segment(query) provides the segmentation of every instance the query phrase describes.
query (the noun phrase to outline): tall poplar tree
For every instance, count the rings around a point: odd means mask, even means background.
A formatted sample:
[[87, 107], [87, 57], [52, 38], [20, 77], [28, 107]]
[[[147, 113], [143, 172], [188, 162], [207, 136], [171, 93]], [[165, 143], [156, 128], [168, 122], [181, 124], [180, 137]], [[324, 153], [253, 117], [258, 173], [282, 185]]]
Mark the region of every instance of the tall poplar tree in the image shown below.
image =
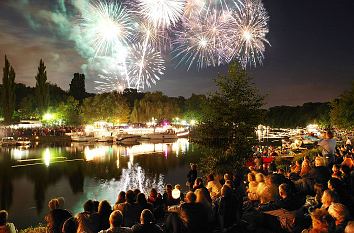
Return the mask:
[[37, 105], [37, 108], [40, 114], [43, 114], [47, 109], [49, 101], [49, 92], [47, 80], [47, 76], [46, 67], [44, 64], [43, 60], [41, 58], [40, 62], [37, 75], [35, 76], [36, 80], [36, 85], [35, 89]]
[[4, 120], [5, 124], [10, 124], [11, 122], [15, 107], [15, 72], [13, 68], [10, 64], [5, 54], [5, 65], [3, 69], [3, 75], [2, 84], [3, 82], [2, 89], [2, 105]]

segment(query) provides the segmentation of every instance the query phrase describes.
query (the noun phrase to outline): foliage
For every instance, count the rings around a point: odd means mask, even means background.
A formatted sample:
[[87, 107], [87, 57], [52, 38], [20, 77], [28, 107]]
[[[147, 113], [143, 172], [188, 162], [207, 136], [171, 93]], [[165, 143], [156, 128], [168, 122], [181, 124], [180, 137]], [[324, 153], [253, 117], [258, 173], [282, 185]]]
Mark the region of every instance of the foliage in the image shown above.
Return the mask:
[[45, 233], [47, 232], [47, 228], [42, 226], [37, 226], [39, 227], [30, 227], [19, 231], [19, 233]]
[[48, 83], [49, 97], [49, 106], [53, 107], [57, 106], [61, 103], [66, 101], [69, 96], [69, 94], [65, 91], [59, 87], [55, 84]]
[[1, 95], [2, 103], [2, 108], [4, 119], [5, 124], [9, 124], [11, 123], [15, 108], [15, 101], [16, 97], [15, 92], [15, 76], [16, 76], [15, 72], [13, 68], [10, 64], [6, 56], [5, 57], [5, 65], [3, 69], [2, 90], [2, 97]]
[[266, 111], [266, 116], [264, 124], [273, 127], [283, 128], [287, 128], [306, 127], [306, 125], [316, 123], [325, 128], [329, 128], [330, 122], [329, 117], [330, 107], [328, 103], [305, 103], [301, 106], [294, 106], [296, 107], [288, 106], [279, 106], [273, 107]]
[[26, 97], [22, 98], [20, 103], [19, 106], [18, 111], [20, 119], [27, 119], [38, 118], [38, 113], [37, 115], [36, 110], [35, 97], [31, 95], [27, 95]]
[[202, 122], [203, 118], [203, 113], [202, 115], [203, 107], [206, 103], [207, 98], [206, 97], [205, 95], [200, 95], [192, 94], [192, 96], [186, 100], [185, 101], [185, 110], [183, 115], [185, 120], [195, 120], [198, 122]]
[[125, 88], [123, 92], [123, 96], [127, 99], [130, 108], [133, 108], [136, 100], [140, 100], [144, 97], [145, 93], [140, 92], [139, 93], [137, 89], [129, 88]]
[[216, 154], [214, 153], [201, 160], [201, 165], [205, 171], [214, 171], [231, 172], [235, 169], [243, 165], [251, 153], [251, 148], [254, 142], [251, 138], [255, 138], [255, 128], [260, 122], [262, 118], [262, 112], [261, 108], [263, 104], [263, 98], [255, 87], [247, 73], [238, 63], [230, 64], [228, 73], [219, 76], [216, 80], [218, 90], [207, 98], [206, 103], [202, 110], [204, 116], [204, 121], [197, 126], [193, 136], [195, 140], [203, 143], [208, 142], [219, 147]]
[[41, 58], [40, 62], [37, 75], [35, 76], [36, 80], [36, 88], [35, 86], [36, 100], [37, 108], [39, 113], [42, 114], [47, 110], [49, 103], [49, 90], [47, 80], [47, 76], [46, 67], [44, 64], [43, 60]]
[[85, 88], [85, 75], [83, 74], [78, 73], [74, 73], [74, 76], [70, 84], [69, 94], [75, 98], [75, 99], [80, 101], [81, 102], [87, 95]]
[[135, 100], [134, 107], [131, 116], [131, 122], [136, 123], [146, 122], [154, 118], [158, 120], [165, 120], [163, 119], [171, 120], [175, 117], [179, 116], [180, 112], [178, 105], [178, 100], [175, 98], [171, 98], [165, 95], [161, 92], [152, 92], [154, 93], [147, 92], [141, 100]]
[[91, 123], [97, 121], [103, 120], [104, 121], [113, 122], [117, 123], [128, 122], [130, 110], [127, 101], [121, 93], [115, 92], [105, 93], [84, 99], [83, 103], [81, 108], [83, 121], [87, 123]]
[[79, 101], [70, 96], [64, 104], [64, 102], [60, 103], [56, 110], [57, 115], [58, 119], [61, 119], [63, 124], [68, 125], [76, 126], [81, 124], [81, 109], [79, 103]]
[[339, 98], [332, 101], [331, 106], [332, 108], [330, 112], [330, 116], [332, 124], [337, 127], [342, 129], [353, 130], [354, 128], [354, 81], [352, 84], [351, 90], [347, 91], [346, 91], [342, 94], [341, 94]]

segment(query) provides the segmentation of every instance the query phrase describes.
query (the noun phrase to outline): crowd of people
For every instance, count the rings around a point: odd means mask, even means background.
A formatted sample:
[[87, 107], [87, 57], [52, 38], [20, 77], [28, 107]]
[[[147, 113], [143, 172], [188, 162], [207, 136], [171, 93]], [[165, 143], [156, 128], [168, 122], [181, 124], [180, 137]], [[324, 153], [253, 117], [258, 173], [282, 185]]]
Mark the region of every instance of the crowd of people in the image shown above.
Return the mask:
[[[183, 193], [180, 185], [166, 185], [164, 194], [158, 193], [156, 189], [151, 189], [147, 196], [138, 189], [122, 191], [118, 194], [116, 203], [112, 205], [105, 200], [99, 201], [89, 200], [85, 202], [82, 212], [74, 216], [69, 210], [64, 209], [64, 198], [55, 198], [48, 203], [49, 211], [45, 218], [47, 225], [47, 232], [60, 233], [70, 233], [79, 232], [96, 233], [131, 232], [158, 233], [162, 232], [171, 233], [246, 232], [292, 232], [315, 233], [354, 233], [354, 222], [352, 218], [354, 214], [354, 163], [352, 155], [353, 149], [350, 143], [337, 148], [340, 152], [337, 156], [327, 152], [332, 148], [326, 148], [322, 154], [318, 154], [313, 160], [306, 156], [300, 161], [296, 161], [288, 172], [269, 165], [266, 170], [262, 165], [249, 167], [247, 173], [225, 174], [221, 177], [211, 173], [204, 178], [198, 176], [197, 166], [193, 163], [187, 177], [188, 192]], [[0, 211], [0, 232], [16, 232], [14, 225], [7, 222], [7, 211]], [[327, 138], [331, 140], [331, 132]]]
[[68, 133], [78, 132], [82, 132], [83, 131], [82, 127], [59, 126], [58, 126], [54, 126], [50, 127], [46, 127], [26, 128], [16, 128], [16, 129], [8, 127], [2, 128], [0, 128], [0, 137], [10, 136], [15, 137], [20, 137], [51, 136], [64, 136]]

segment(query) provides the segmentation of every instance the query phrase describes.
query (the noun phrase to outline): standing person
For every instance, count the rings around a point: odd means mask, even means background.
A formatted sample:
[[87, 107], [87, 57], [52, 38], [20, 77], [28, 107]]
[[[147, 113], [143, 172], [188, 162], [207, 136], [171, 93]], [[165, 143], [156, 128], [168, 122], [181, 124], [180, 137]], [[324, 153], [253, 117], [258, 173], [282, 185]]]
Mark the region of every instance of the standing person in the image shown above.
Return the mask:
[[197, 165], [195, 164], [191, 164], [191, 170], [188, 172], [187, 177], [187, 183], [191, 190], [193, 189], [193, 187], [194, 183], [197, 178]]
[[318, 144], [322, 149], [322, 156], [328, 159], [328, 164], [331, 165], [334, 163], [334, 159], [336, 144], [336, 140], [332, 137], [334, 137], [333, 132], [329, 131], [328, 130], [325, 134], [325, 138], [318, 142]]
[[0, 232], [9, 233], [17, 233], [17, 231], [13, 223], [9, 223], [8, 220], [8, 214], [6, 210], [1, 210], [0, 213]]

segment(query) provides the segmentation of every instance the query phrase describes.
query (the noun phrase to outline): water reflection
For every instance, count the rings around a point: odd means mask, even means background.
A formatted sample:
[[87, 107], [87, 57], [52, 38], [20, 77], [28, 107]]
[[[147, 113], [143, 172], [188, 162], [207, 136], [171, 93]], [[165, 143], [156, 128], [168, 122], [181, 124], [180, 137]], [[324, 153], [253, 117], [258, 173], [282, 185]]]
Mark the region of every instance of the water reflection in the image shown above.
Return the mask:
[[[35, 224], [42, 219], [47, 210], [45, 206], [49, 199], [58, 196], [64, 196], [67, 201], [67, 207], [75, 212], [81, 211], [83, 202], [89, 198], [100, 200], [106, 199], [114, 203], [119, 191], [135, 188], [139, 188], [142, 192], [147, 192], [153, 187], [161, 191], [166, 183], [184, 183], [188, 163], [198, 158], [199, 154], [191, 155], [190, 145], [187, 139], [180, 139], [172, 143], [143, 143], [139, 145], [125, 146], [102, 144], [73, 144], [49, 146], [45, 145], [29, 148], [0, 148], [0, 207], [9, 211], [20, 227]], [[27, 208], [25, 212], [23, 208]]]

